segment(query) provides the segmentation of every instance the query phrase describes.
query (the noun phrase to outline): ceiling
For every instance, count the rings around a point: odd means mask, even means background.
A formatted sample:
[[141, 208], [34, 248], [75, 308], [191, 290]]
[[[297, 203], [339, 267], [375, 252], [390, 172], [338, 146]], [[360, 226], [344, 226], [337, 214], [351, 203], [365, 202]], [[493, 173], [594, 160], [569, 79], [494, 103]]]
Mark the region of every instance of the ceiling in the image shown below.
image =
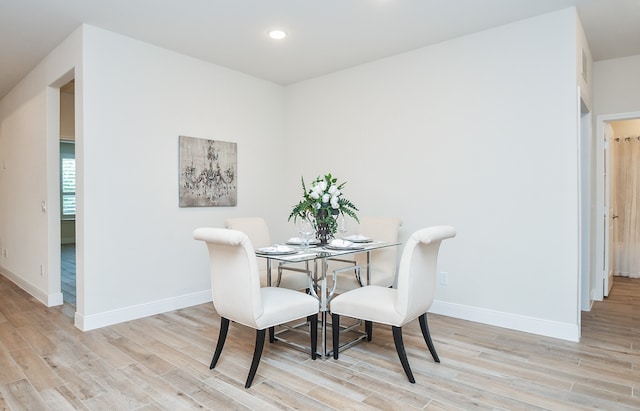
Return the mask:
[[[571, 6], [577, 6], [595, 61], [640, 54], [640, 0], [314, 0], [108, 0], [0, 0], [0, 98], [4, 97], [30, 70], [83, 22], [280, 84], [286, 85], [471, 33]], [[265, 33], [272, 28], [282, 28], [290, 35], [280, 42], [269, 39]]]

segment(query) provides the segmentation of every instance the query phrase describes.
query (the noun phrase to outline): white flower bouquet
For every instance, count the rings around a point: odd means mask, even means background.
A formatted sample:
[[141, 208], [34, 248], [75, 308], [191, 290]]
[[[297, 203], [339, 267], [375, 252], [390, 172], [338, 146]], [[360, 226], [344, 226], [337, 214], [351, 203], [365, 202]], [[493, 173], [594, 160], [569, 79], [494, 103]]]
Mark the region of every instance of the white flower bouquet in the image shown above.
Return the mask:
[[359, 221], [355, 212], [359, 210], [354, 204], [342, 196], [342, 190], [346, 182], [338, 184], [337, 179], [330, 174], [327, 174], [323, 177], [317, 177], [311, 184], [308, 190], [305, 184], [303, 177], [302, 179], [303, 199], [293, 207], [289, 219], [306, 218], [311, 221], [316, 231], [321, 242], [325, 242], [336, 234], [337, 227], [336, 216], [339, 214], [347, 215]]

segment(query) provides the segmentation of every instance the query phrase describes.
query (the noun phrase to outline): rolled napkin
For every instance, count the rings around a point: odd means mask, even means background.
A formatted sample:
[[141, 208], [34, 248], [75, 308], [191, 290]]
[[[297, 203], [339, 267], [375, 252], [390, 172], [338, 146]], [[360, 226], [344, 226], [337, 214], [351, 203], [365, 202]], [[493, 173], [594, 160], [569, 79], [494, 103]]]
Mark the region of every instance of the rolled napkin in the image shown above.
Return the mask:
[[334, 239], [328, 244], [333, 247], [346, 248], [353, 247], [355, 244], [352, 242], [347, 240], [341, 239]]

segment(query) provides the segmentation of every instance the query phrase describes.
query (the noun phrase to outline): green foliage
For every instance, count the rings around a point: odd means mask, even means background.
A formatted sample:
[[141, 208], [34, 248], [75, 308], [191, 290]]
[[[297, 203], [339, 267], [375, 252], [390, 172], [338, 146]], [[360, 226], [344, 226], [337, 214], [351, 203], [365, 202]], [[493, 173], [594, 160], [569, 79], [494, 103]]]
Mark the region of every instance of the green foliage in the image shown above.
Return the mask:
[[341, 213], [351, 217], [359, 222], [356, 212], [358, 209], [354, 204], [342, 196], [342, 190], [346, 182], [338, 184], [337, 179], [330, 174], [327, 174], [323, 177], [317, 177], [311, 184], [308, 190], [305, 184], [304, 178], [301, 178], [302, 186], [302, 200], [294, 206], [288, 220], [300, 218], [308, 218], [312, 223], [315, 229], [318, 230], [318, 225], [325, 224], [327, 225], [331, 234], [334, 235], [337, 229], [336, 216]]

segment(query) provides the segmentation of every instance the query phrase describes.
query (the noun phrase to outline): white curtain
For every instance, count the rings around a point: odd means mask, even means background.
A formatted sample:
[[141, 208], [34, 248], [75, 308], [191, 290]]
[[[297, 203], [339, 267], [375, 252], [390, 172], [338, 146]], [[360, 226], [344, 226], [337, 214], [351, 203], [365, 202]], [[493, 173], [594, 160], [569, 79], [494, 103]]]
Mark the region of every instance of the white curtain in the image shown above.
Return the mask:
[[638, 208], [640, 204], [638, 197], [640, 193], [640, 137], [622, 137], [611, 140], [611, 198], [613, 213], [617, 218], [611, 220], [613, 225], [612, 239], [613, 243], [612, 254], [613, 271], [614, 275], [640, 279], [640, 224]]

